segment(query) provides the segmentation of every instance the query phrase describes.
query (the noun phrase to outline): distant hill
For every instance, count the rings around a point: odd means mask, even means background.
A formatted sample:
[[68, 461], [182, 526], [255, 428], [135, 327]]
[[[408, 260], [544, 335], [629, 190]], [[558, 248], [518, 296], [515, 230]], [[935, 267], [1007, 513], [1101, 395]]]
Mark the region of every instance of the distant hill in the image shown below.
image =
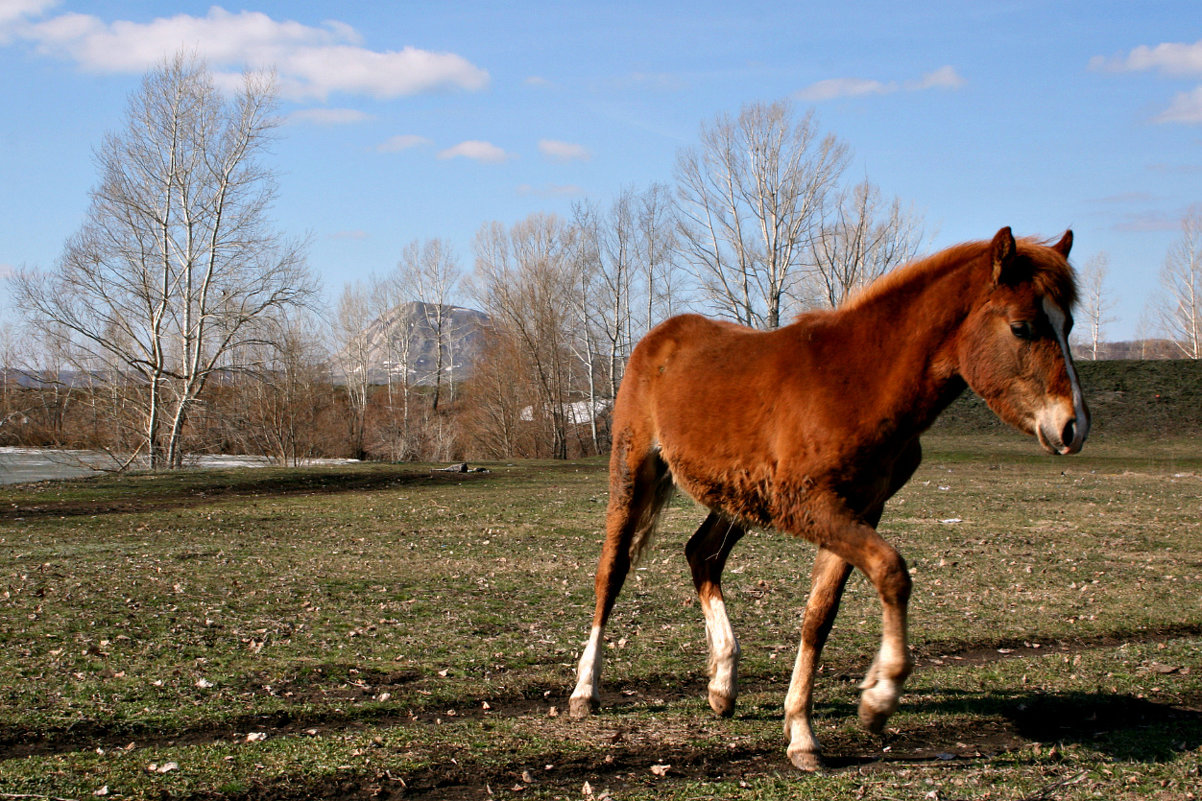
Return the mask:
[[[1106, 434], [1194, 435], [1202, 442], [1202, 360], [1182, 359], [1077, 361], [1077, 367], [1091, 413], [1093, 432]], [[932, 430], [961, 433], [1007, 427], [988, 408], [982, 399], [967, 390], [937, 420]]]
[[[438, 361], [438, 345], [434, 322], [437, 318], [438, 306], [415, 301], [401, 304], [367, 324], [361, 335], [366, 340], [370, 378], [375, 383], [385, 383], [391, 375], [394, 380], [407, 373], [410, 385], [426, 386], [433, 385]], [[445, 338], [442, 344], [444, 379], [450, 373], [457, 382], [466, 379], [482, 350], [489, 317], [484, 312], [456, 306], [443, 306]]]

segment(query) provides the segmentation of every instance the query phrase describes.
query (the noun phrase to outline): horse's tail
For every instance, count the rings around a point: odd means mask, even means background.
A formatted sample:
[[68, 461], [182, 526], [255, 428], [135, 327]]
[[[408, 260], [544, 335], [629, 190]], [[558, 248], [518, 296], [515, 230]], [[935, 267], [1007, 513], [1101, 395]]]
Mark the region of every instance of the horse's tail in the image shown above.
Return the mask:
[[645, 551], [652, 540], [663, 508], [672, 497], [674, 486], [671, 474], [666, 468], [657, 479], [651, 490], [652, 495], [649, 502], [642, 507], [630, 544], [629, 553], [631, 565], [635, 566], [639, 563]]

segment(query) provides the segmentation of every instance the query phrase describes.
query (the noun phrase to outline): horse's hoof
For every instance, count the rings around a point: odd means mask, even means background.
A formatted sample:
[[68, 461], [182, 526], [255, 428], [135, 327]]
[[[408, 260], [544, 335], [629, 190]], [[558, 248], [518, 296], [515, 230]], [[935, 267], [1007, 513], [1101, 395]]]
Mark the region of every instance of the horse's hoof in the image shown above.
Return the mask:
[[796, 751], [788, 754], [791, 764], [800, 771], [813, 773], [822, 770], [823, 764], [820, 753], [816, 751]]
[[711, 708], [716, 714], [722, 717], [731, 717], [734, 713], [736, 706], [736, 697], [711, 691], [708, 694], [708, 701]]
[[594, 697], [572, 697], [569, 701], [569, 714], [572, 719], [577, 720], [581, 720], [587, 718], [599, 708], [599, 700]]
[[866, 730], [875, 735], [881, 735], [884, 731], [886, 723], [890, 716], [892, 710], [885, 711], [875, 708], [866, 697], [862, 695], [859, 706], [859, 719], [861, 724]]

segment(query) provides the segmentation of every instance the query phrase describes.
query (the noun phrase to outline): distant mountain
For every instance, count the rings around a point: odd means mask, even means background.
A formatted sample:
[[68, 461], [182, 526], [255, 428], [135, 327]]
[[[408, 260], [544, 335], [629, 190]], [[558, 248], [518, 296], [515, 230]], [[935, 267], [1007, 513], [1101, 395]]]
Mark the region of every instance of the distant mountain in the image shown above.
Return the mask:
[[[436, 330], [439, 306], [415, 301], [399, 305], [369, 323], [361, 334], [365, 341], [370, 378], [374, 383], [381, 383], [407, 375], [410, 385], [433, 386], [438, 362], [438, 346]], [[489, 318], [484, 312], [457, 306], [442, 306], [444, 337], [442, 345], [443, 381], [452, 378], [456, 383], [467, 378], [482, 350]]]

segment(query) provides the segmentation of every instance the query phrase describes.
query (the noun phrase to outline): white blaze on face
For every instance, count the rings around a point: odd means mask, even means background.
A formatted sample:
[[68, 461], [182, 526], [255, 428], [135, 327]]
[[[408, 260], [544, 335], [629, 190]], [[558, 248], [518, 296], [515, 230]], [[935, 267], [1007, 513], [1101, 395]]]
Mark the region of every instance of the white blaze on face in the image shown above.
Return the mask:
[[1076, 451], [1083, 442], [1088, 432], [1089, 423], [1088, 414], [1085, 408], [1084, 397], [1071, 355], [1067, 337], [1067, 315], [1055, 302], [1045, 296], [1042, 301], [1043, 309], [1048, 317], [1060, 348], [1072, 389], [1073, 412], [1075, 420], [1073, 441], [1062, 443], [1067, 451]]

